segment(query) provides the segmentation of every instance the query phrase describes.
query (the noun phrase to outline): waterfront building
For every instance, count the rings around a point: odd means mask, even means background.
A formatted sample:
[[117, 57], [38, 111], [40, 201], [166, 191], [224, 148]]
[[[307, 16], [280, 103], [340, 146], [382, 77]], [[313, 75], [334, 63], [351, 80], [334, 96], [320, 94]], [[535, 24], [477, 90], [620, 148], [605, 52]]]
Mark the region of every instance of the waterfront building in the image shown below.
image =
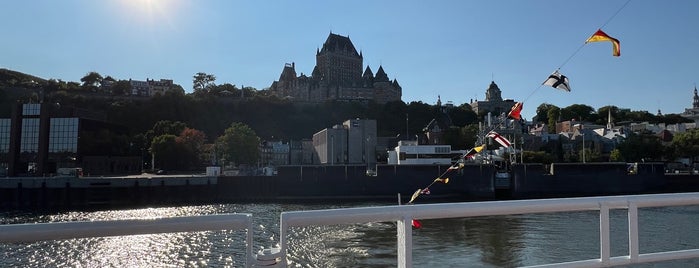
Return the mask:
[[0, 167], [7, 176], [47, 176], [56, 173], [59, 168], [67, 168], [82, 167], [84, 172], [95, 175], [104, 174], [122, 174], [141, 173], [141, 156], [128, 156], [132, 152], [140, 152], [131, 148], [124, 138], [128, 132], [123, 127], [108, 123], [103, 115], [72, 107], [64, 107], [56, 103], [49, 104], [37, 103], [21, 104], [17, 102], [12, 109], [11, 118], [0, 119]]
[[318, 132], [313, 135], [313, 144], [318, 160], [320, 164], [359, 164], [363, 163], [368, 164], [376, 163], [376, 155], [377, 133], [376, 120], [358, 119], [347, 120], [341, 125], [336, 125], [331, 128], [324, 129]]
[[316, 64], [310, 77], [302, 73], [298, 76], [293, 62], [285, 64], [280, 76], [279, 80], [273, 82], [269, 89], [270, 94], [295, 102], [302, 102], [317, 103], [331, 100], [344, 101], [356, 101], [363, 102], [372, 101], [382, 104], [388, 102], [401, 100], [402, 90], [396, 79], [390, 80], [383, 67], [380, 65], [375, 75], [368, 65], [362, 73], [363, 63], [362, 51], [358, 52], [348, 36], [347, 37], [330, 33], [322, 47], [316, 51]]
[[261, 164], [266, 165], [278, 166], [285, 165], [289, 165], [291, 156], [290, 152], [291, 150], [290, 143], [285, 143], [281, 141], [266, 141], [261, 143], [260, 153], [261, 160]]

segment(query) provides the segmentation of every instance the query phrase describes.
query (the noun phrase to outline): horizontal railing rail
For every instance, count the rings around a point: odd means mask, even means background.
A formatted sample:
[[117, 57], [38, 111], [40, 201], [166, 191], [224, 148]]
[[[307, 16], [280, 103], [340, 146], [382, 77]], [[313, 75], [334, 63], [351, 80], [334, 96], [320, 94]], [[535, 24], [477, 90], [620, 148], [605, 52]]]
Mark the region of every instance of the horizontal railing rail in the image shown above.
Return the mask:
[[81, 238], [118, 236], [183, 232], [213, 231], [220, 230], [246, 230], [246, 265], [248, 266], [254, 262], [252, 251], [252, 214], [236, 213], [234, 214], [225, 214], [177, 217], [142, 219], [131, 219], [100, 221], [86, 221], [43, 223], [15, 224], [0, 225], [0, 243], [14, 243]]
[[[412, 267], [412, 230], [411, 223], [413, 219], [432, 219], [506, 215], [584, 211], [596, 210], [600, 212], [600, 258], [596, 259], [541, 265], [535, 267], [601, 267], [692, 258], [699, 258], [699, 249], [673, 251], [639, 254], [638, 229], [638, 207], [657, 207], [691, 205], [699, 205], [699, 193], [669, 194], [593, 197], [529, 200], [453, 203], [352, 208], [334, 209], [310, 211], [282, 212], [280, 220], [280, 252], [283, 267], [287, 264], [286, 251], [288, 244], [287, 236], [291, 227], [299, 227], [350, 224], [374, 222], [397, 222], [397, 234], [398, 252], [397, 263], [399, 267]], [[627, 209], [629, 229], [629, 256], [610, 257], [610, 226], [609, 209]]]
[[[529, 200], [473, 202], [350, 208], [306, 211], [282, 212], [280, 219], [280, 243], [278, 249], [261, 251], [254, 259], [252, 251], [252, 214], [227, 214], [147, 219], [133, 219], [102, 221], [46, 223], [0, 225], [0, 243], [29, 242], [48, 240], [164, 233], [224, 230], [247, 230], [246, 239], [246, 266], [260, 265], [264, 263], [279, 266], [286, 266], [287, 262], [288, 232], [294, 227], [352, 224], [374, 222], [396, 222], [398, 252], [397, 261], [398, 267], [412, 267], [412, 230], [411, 223], [413, 219], [433, 219], [563, 212], [584, 211], [600, 211], [600, 258], [540, 265], [532, 267], [600, 267], [693, 258], [699, 258], [699, 249], [692, 249], [639, 254], [638, 208], [692, 205], [699, 205], [699, 193], [670, 194], [594, 197]], [[610, 256], [610, 220], [609, 213], [611, 209], [628, 209], [628, 244], [629, 254], [625, 256]]]

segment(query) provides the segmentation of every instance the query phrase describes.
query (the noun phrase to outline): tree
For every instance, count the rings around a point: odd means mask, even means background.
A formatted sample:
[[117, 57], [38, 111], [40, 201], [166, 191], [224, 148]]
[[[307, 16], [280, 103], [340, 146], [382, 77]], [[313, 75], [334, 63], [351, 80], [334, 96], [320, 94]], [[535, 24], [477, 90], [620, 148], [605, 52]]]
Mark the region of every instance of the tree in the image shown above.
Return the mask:
[[548, 108], [550, 109], [547, 111], [548, 123], [548, 133], [556, 133], [556, 125], [558, 121], [558, 119], [560, 115], [560, 110], [557, 106], [553, 106]]
[[218, 138], [217, 144], [221, 151], [220, 152], [225, 160], [234, 164], [252, 164], [256, 163], [259, 157], [259, 148], [260, 139], [252, 129], [243, 123], [233, 122], [230, 127], [225, 130], [223, 135]]
[[622, 161], [624, 160], [621, 154], [620, 150], [615, 148], [610, 153], [610, 157], [609, 161], [612, 162], [617, 162]]
[[101, 80], [103, 81], [116, 82], [117, 80], [112, 77], [108, 75], [108, 76], [105, 77]]
[[617, 148], [620, 152], [622, 159], [631, 162], [639, 162], [643, 160], [654, 159], [659, 159], [663, 154], [664, 149], [658, 137], [652, 134], [646, 133], [630, 133], [626, 139], [617, 146]]
[[593, 121], [597, 120], [594, 108], [590, 106], [582, 104], [574, 104], [560, 110], [560, 115], [562, 119], [567, 120], [574, 119], [582, 121]]
[[477, 114], [471, 109], [470, 105], [466, 104], [453, 108], [447, 110], [447, 113], [451, 119], [454, 126], [458, 127], [462, 127], [467, 125], [472, 124], [477, 122]]
[[196, 168], [202, 165], [203, 159], [204, 145], [206, 141], [206, 135], [201, 131], [194, 129], [186, 127], [176, 139], [177, 146], [182, 150], [180, 153], [180, 158], [183, 165], [189, 168]]
[[179, 149], [176, 140], [177, 136], [169, 134], [164, 134], [166, 135], [161, 135], [154, 138], [153, 139], [149, 150], [152, 155], [152, 158], [154, 163], [153, 167], [163, 169], [178, 169], [178, 161]]
[[81, 85], [86, 88], [97, 88], [101, 83], [103, 79], [103, 77], [98, 73], [93, 71], [88, 73], [87, 74], [79, 80], [84, 83]]
[[699, 154], [699, 129], [693, 129], [683, 133], [678, 133], [674, 135], [671, 143], [672, 151], [674, 152], [674, 156], [679, 157], [683, 157], [696, 158]]
[[556, 107], [555, 105], [546, 103], [542, 103], [537, 107], [536, 112], [535, 119], [534, 117], [535, 122], [548, 123], [549, 121], [548, 112], [552, 107]]
[[523, 161], [526, 163], [538, 163], [549, 164], [553, 162], [553, 157], [549, 154], [545, 152], [541, 151], [524, 151], [522, 156], [524, 159]]
[[213, 86], [215, 86], [215, 82], [216, 78], [215, 76], [211, 74], [207, 74], [202, 72], [198, 72], [197, 74], [193, 76], [193, 89], [194, 93], [197, 93], [206, 92]]

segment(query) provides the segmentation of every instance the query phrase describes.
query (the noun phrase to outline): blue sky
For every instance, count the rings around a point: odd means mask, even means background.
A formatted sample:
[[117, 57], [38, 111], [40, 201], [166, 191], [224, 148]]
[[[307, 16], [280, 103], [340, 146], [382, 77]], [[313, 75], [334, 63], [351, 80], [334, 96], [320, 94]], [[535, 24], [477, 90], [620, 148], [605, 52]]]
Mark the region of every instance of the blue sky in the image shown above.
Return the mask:
[[[364, 64], [376, 71], [381, 64], [391, 79], [396, 78], [403, 88], [403, 102], [420, 101], [434, 105], [438, 96], [457, 105], [485, 99], [485, 91], [492, 80], [499, 84], [504, 98], [524, 102], [523, 117], [531, 119], [537, 106], [544, 102], [564, 107], [574, 104], [587, 104], [596, 109], [608, 105], [651, 112], [680, 113], [691, 107], [693, 90], [699, 77], [699, 1], [689, 0], [658, 1], [652, 0], [632, 0], [614, 17], [627, 0], [556, 1], [542, 0], [518, 1], [264, 1], [107, 0], [29, 0], [4, 2], [0, 12], [0, 67], [49, 78], [77, 81], [90, 70], [119, 79], [172, 79], [191, 93], [192, 76], [199, 71], [217, 76], [217, 84], [228, 83], [264, 89], [278, 79], [285, 63], [295, 62], [297, 72], [310, 74], [315, 64], [315, 53], [331, 32], [350, 37], [355, 46], [363, 52]], [[560, 72], [569, 77], [572, 91], [567, 92], [539, 86], [548, 75], [562, 65]], [[604, 24], [603, 31], [621, 41], [621, 57], [613, 57], [610, 42], [583, 44], [585, 40]]]

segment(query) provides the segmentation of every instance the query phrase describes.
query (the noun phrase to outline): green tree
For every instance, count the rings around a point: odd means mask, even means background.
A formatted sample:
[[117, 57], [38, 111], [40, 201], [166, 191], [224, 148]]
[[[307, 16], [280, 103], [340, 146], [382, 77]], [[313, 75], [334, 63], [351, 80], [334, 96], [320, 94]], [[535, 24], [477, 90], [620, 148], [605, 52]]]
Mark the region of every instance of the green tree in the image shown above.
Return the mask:
[[447, 113], [451, 119], [454, 126], [458, 127], [462, 127], [467, 125], [472, 124], [477, 122], [477, 115], [468, 104], [465, 104], [460, 106], [452, 108], [447, 110]]
[[547, 111], [548, 123], [547, 125], [548, 129], [548, 133], [556, 133], [556, 125], [560, 116], [560, 108], [556, 107], [557, 106], [553, 106], [548, 108], [550, 109]]
[[225, 130], [223, 135], [218, 138], [217, 144], [225, 161], [235, 164], [252, 164], [256, 163], [259, 157], [259, 146], [260, 140], [256, 133], [248, 126], [242, 123], [233, 122], [230, 127]]
[[678, 133], [674, 135], [671, 144], [672, 152], [675, 157], [686, 157], [694, 159], [699, 155], [699, 129], [693, 129], [683, 133]]
[[639, 162], [645, 159], [645, 160], [660, 159], [663, 154], [664, 149], [658, 137], [649, 133], [630, 133], [626, 139], [617, 146], [623, 159], [630, 162]]
[[202, 72], [198, 72], [197, 74], [193, 76], [193, 89], [194, 93], [201, 93], [208, 92], [211, 87], [215, 86], [215, 82], [216, 78], [215, 76], [211, 74], [207, 74]]
[[610, 157], [609, 161], [612, 162], [617, 162], [624, 161], [623, 157], [622, 156], [620, 150], [615, 148], [610, 153]]
[[563, 120], [569, 120], [574, 119], [582, 121], [594, 121], [597, 119], [597, 115], [595, 114], [595, 110], [590, 106], [582, 104], [574, 104], [560, 110], [560, 115]]
[[176, 141], [177, 137], [174, 135], [168, 134], [157, 136], [152, 140], [151, 145], [149, 150], [153, 158], [154, 162], [154, 168], [171, 170], [178, 169], [179, 150], [178, 145]]
[[98, 87], [101, 83], [103, 79], [103, 77], [98, 73], [93, 71], [88, 73], [87, 74], [79, 80], [84, 83], [81, 85], [85, 88], [89, 88], [94, 89]]
[[553, 157], [549, 154], [545, 152], [541, 151], [524, 151], [523, 154], [524, 162], [527, 163], [538, 163], [549, 164], [553, 162]]
[[556, 107], [555, 105], [546, 103], [542, 103], [537, 107], [536, 111], [535, 120], [536, 122], [547, 123], [549, 122], [548, 112], [552, 107]]

